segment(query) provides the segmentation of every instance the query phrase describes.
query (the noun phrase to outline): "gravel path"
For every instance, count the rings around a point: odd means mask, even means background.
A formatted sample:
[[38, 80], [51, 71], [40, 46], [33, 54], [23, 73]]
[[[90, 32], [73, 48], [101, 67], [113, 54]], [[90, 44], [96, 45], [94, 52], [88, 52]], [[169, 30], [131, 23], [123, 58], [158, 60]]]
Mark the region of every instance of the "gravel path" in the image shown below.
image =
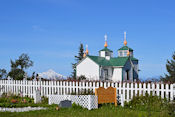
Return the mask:
[[0, 107], [0, 112], [8, 112], [6, 111], [11, 112], [24, 112], [28, 111], [41, 110], [45, 110], [48, 108], [40, 107], [30, 107], [16, 108], [6, 108]]

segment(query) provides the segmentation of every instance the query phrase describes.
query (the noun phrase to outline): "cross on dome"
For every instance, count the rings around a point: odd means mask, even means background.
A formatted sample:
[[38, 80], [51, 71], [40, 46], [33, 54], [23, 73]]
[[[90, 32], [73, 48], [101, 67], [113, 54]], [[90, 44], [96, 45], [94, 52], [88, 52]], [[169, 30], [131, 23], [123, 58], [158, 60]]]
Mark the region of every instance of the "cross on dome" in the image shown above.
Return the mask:
[[104, 47], [107, 47], [107, 34], [105, 34], [104, 37], [105, 38], [105, 42]]
[[88, 55], [89, 51], [88, 50], [88, 45], [86, 43], [86, 49], [84, 53], [83, 57], [87, 57], [85, 56]]
[[126, 36], [126, 32], [124, 32], [124, 45], [126, 46], [127, 45]]
[[107, 41], [107, 34], [104, 35], [105, 41]]

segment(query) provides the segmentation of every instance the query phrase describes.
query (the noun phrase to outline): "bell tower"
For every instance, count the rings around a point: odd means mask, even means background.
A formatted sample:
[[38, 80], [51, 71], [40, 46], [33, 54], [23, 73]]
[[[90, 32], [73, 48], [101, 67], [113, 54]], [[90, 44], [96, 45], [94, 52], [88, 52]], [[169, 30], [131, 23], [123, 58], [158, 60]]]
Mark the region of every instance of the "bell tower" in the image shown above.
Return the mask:
[[103, 49], [99, 51], [99, 55], [100, 57], [104, 57], [109, 60], [112, 56], [113, 58], [113, 51], [109, 49], [108, 48], [107, 39], [107, 35], [105, 34], [104, 36], [105, 40], [104, 49]]
[[133, 49], [132, 49], [127, 46], [126, 33], [125, 31], [124, 33], [124, 46], [118, 50], [118, 57], [125, 57], [132, 56], [133, 58]]

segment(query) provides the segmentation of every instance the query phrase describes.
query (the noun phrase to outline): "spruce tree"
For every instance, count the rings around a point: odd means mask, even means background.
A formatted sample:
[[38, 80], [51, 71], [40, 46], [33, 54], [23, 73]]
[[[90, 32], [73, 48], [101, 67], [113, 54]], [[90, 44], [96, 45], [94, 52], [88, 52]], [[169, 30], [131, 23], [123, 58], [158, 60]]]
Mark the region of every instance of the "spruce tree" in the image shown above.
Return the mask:
[[6, 78], [7, 77], [7, 73], [5, 69], [0, 69], [0, 79]]
[[174, 54], [172, 56], [172, 60], [167, 60], [166, 68], [168, 73], [167, 75], [166, 73], [164, 79], [162, 76], [161, 80], [165, 82], [168, 82], [175, 83], [175, 51]]
[[72, 73], [71, 77], [74, 79], [76, 79], [76, 64], [83, 59], [84, 52], [84, 48], [82, 43], [80, 43], [79, 52], [78, 51], [78, 56], [75, 56], [75, 59], [76, 63], [72, 63], [73, 72]]
[[78, 51], [78, 56], [75, 56], [75, 58], [77, 62], [77, 63], [83, 59], [84, 51], [83, 45], [84, 44], [80, 43], [79, 52]]

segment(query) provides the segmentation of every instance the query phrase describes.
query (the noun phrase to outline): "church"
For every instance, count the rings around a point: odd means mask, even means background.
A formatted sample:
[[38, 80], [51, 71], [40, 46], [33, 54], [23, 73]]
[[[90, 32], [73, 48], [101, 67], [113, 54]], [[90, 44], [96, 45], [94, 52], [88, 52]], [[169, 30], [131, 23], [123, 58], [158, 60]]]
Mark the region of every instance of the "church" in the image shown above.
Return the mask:
[[138, 80], [138, 71], [139, 73], [138, 64], [138, 59], [134, 58], [134, 56], [133, 49], [129, 48], [127, 45], [126, 36], [126, 32], [124, 32], [124, 46], [119, 49], [118, 50], [118, 57], [113, 57], [113, 51], [108, 48], [107, 39], [107, 35], [104, 36], [105, 40], [104, 48], [99, 51], [99, 56], [97, 56], [89, 55], [88, 49], [86, 46], [86, 50], [84, 54], [84, 58], [76, 65], [76, 77], [85, 76], [87, 80], [98, 80], [105, 81], [105, 80], [117, 82], [125, 81], [129, 81], [131, 82], [137, 80]]

